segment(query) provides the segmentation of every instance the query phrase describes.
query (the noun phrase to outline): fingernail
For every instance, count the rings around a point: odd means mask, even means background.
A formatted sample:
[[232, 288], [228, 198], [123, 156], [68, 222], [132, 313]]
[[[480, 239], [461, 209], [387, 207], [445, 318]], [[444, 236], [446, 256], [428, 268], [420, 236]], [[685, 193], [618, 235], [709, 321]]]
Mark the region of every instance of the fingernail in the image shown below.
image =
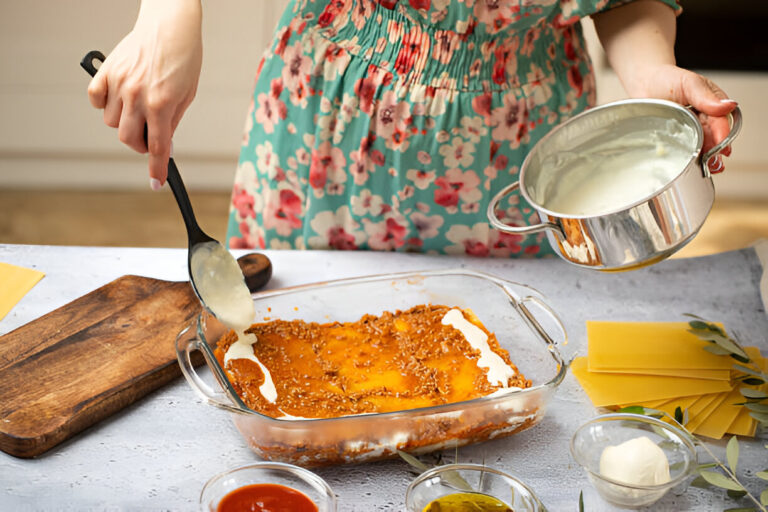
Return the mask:
[[162, 184], [159, 180], [155, 178], [151, 178], [150, 181], [150, 185], [152, 189], [152, 190], [157, 191], [161, 189], [162, 188]]
[[723, 103], [738, 105], [738, 103], [736, 100], [730, 99], [721, 99], [720, 102]]
[[174, 151], [173, 141], [171, 139], [170, 146], [170, 151], [169, 156], [172, 157], [173, 157]]

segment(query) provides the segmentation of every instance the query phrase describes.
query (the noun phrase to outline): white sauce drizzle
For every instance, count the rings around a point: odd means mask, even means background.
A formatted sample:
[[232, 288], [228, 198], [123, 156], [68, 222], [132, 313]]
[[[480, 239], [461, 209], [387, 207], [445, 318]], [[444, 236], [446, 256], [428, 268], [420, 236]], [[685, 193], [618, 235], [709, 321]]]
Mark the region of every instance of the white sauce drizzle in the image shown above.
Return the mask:
[[488, 343], [488, 336], [484, 331], [467, 320], [459, 309], [454, 308], [447, 313], [442, 320], [442, 325], [449, 325], [460, 331], [465, 337], [469, 344], [475, 349], [480, 351], [480, 357], [477, 363], [480, 368], [487, 368], [487, 380], [492, 384], [507, 388], [509, 380], [515, 376], [515, 372], [499, 355], [492, 351]]
[[238, 340], [230, 346], [225, 354], [224, 361], [225, 367], [231, 359], [247, 359], [256, 363], [260, 368], [264, 376], [264, 381], [258, 390], [264, 398], [271, 403], [275, 403], [277, 396], [277, 391], [270, 373], [268, 369], [261, 363], [255, 355], [252, 345], [258, 341], [256, 335], [238, 332]]

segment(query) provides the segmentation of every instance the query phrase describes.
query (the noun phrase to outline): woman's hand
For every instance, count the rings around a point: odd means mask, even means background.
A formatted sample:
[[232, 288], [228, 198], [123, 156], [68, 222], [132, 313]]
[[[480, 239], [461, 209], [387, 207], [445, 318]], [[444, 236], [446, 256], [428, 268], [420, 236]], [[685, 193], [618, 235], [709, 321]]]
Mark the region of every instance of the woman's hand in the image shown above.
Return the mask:
[[[704, 132], [703, 151], [707, 151], [725, 139], [730, 130], [727, 116], [736, 106], [736, 102], [728, 99], [726, 93], [710, 80], [693, 72], [677, 67], [675, 63], [674, 46], [676, 28], [674, 11], [666, 5], [654, 0], [637, 0], [592, 16], [596, 30], [610, 62], [628, 94], [634, 98], [655, 98], [671, 100], [686, 106], [691, 106], [700, 112], [699, 116]], [[722, 171], [724, 167], [718, 154], [709, 165], [716, 172]], [[730, 155], [729, 146], [721, 154]]]
[[202, 61], [201, 8], [199, 0], [143, 0], [134, 28], [110, 53], [89, 85], [88, 94], [93, 107], [104, 109], [104, 123], [118, 130], [119, 140], [139, 153], [149, 152], [149, 172], [153, 189], [159, 189], [166, 180], [173, 133], [196, 93]]
[[[727, 116], [738, 104], [732, 100], [712, 81], [696, 73], [671, 65], [661, 65], [647, 70], [644, 80], [639, 80], [632, 89], [630, 93], [633, 97], [650, 97], [670, 100], [686, 106], [690, 105], [699, 112], [699, 116], [704, 132], [703, 152], [707, 151], [726, 138], [731, 129]], [[714, 171], [722, 171], [722, 161], [718, 155], [710, 165]], [[731, 152], [730, 145], [721, 152], [724, 156], [729, 156]]]

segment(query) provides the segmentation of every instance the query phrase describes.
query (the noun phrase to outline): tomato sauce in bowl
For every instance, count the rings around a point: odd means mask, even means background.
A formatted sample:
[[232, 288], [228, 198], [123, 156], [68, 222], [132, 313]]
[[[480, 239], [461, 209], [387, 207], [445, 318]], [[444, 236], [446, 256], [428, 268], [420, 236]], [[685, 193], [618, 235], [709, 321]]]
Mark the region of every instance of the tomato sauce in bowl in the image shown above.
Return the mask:
[[275, 484], [252, 484], [241, 487], [230, 492], [222, 498], [217, 507], [217, 512], [318, 512], [318, 507], [311, 499], [301, 492], [286, 486]]

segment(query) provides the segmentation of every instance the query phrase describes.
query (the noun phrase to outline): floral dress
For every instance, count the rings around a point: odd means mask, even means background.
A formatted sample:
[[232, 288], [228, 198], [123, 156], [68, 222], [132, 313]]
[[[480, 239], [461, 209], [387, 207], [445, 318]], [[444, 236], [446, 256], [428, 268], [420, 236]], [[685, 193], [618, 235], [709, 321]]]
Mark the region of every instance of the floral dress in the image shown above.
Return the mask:
[[[554, 126], [595, 103], [595, 82], [578, 20], [585, 16], [623, 3], [627, 0], [292, 0], [280, 21], [273, 42], [259, 65], [254, 95], [249, 109], [232, 198], [227, 237], [230, 248], [381, 250], [528, 258], [552, 253], [543, 233], [525, 236], [504, 233], [490, 227], [485, 212], [490, 199], [501, 189], [515, 180], [527, 152]], [[520, 194], [512, 194], [500, 206], [499, 217], [511, 226], [538, 222], [536, 213]]]

